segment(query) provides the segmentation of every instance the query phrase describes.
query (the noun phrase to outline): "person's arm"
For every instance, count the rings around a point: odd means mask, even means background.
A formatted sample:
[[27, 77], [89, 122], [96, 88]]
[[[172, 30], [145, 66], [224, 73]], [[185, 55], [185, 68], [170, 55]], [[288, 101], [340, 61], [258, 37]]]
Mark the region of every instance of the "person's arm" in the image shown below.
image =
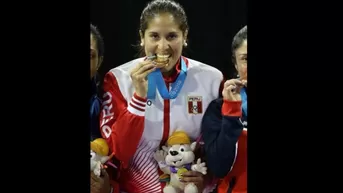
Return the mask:
[[144, 119], [146, 103], [146, 99], [140, 97], [135, 94], [130, 100], [129, 106], [127, 103], [121, 92], [116, 78], [112, 72], [108, 72], [105, 76], [103, 86], [105, 95], [104, 93], [101, 115], [100, 113], [100, 124], [102, 136], [104, 137], [109, 145], [110, 149], [114, 154], [115, 158], [123, 163], [123, 167], [126, 168], [130, 160], [134, 154], [136, 150], [142, 135], [144, 128]]
[[206, 111], [203, 118], [202, 123], [202, 129], [206, 159], [207, 159], [207, 164], [209, 171], [219, 178], [223, 178], [231, 169], [234, 163], [236, 157], [237, 149], [237, 142], [240, 135], [243, 129], [243, 126], [240, 120], [242, 114], [241, 105], [241, 101], [231, 101], [218, 99], [211, 102]]

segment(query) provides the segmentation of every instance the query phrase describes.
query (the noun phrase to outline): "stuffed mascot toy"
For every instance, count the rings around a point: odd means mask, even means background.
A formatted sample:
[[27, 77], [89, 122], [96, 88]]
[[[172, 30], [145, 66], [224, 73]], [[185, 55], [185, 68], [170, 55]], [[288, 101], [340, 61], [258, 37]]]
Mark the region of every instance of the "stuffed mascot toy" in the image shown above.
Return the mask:
[[170, 180], [167, 184], [163, 190], [163, 193], [177, 193], [181, 192], [188, 193], [198, 193], [197, 187], [194, 183], [190, 183], [186, 184], [180, 181], [183, 173], [189, 171], [196, 171], [206, 175], [207, 171], [207, 167], [205, 167], [205, 162], [201, 163], [201, 159], [199, 158], [196, 163], [194, 163], [195, 157], [194, 151], [196, 146], [196, 142], [191, 143], [190, 139], [186, 132], [181, 130], [177, 130], [168, 138], [167, 143], [168, 147], [163, 146], [161, 150], [156, 151], [154, 155], [155, 160], [157, 161], [160, 168], [164, 173], [170, 175]]

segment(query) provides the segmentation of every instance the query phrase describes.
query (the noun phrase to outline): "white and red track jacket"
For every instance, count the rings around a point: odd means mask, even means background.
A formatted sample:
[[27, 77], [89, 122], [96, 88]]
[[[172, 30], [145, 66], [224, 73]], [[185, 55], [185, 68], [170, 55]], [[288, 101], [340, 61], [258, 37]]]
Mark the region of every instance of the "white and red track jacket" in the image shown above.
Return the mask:
[[[218, 97], [219, 92], [223, 76], [221, 72], [215, 68], [197, 61], [183, 57], [187, 66], [187, 76], [183, 86], [179, 94], [176, 99], [168, 100], [163, 100], [157, 91], [155, 100], [149, 100], [139, 97], [134, 93], [134, 89], [130, 75], [130, 71], [140, 62], [144, 60], [144, 58], [135, 59], [111, 70], [106, 74], [104, 81], [104, 92], [105, 90], [100, 118], [101, 130], [102, 135], [107, 141], [116, 158], [121, 161], [123, 167], [120, 173], [119, 182], [121, 191], [129, 193], [162, 193], [163, 186], [159, 181], [160, 175], [157, 162], [153, 159], [153, 154], [161, 145], [165, 143], [171, 133], [179, 128], [184, 129], [193, 141], [200, 135], [200, 128], [203, 115], [210, 102]], [[177, 73], [170, 77], [164, 77], [167, 86], [170, 90], [170, 84], [175, 81], [181, 66], [179, 61], [176, 65]]]

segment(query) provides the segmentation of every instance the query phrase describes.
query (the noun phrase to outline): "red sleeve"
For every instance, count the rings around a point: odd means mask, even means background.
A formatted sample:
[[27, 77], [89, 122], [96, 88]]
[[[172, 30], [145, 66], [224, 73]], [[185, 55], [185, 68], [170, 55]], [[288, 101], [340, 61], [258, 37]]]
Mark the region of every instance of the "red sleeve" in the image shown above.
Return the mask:
[[242, 101], [235, 101], [223, 100], [222, 111], [222, 115], [226, 116], [230, 116], [241, 117], [242, 115], [242, 111], [241, 107]]
[[122, 162], [124, 169], [128, 166], [129, 161], [133, 156], [136, 150], [142, 135], [144, 127], [144, 118], [146, 102], [146, 99], [139, 97], [135, 94], [130, 101], [129, 105], [128, 105], [121, 92], [116, 79], [112, 72], [108, 72], [105, 76], [103, 85], [104, 91], [103, 101], [102, 108], [100, 115], [100, 122], [101, 132], [102, 136], [106, 139], [111, 151], [112, 151], [117, 159]]

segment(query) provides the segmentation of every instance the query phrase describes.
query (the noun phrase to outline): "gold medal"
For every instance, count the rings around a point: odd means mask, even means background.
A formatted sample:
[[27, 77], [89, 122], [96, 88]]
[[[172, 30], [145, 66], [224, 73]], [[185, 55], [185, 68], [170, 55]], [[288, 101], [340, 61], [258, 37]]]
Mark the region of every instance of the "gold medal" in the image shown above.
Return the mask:
[[178, 168], [177, 174], [179, 178], [183, 177], [181, 175], [186, 172], [189, 171], [185, 168], [180, 168], [179, 170]]
[[169, 56], [171, 55], [165, 55], [155, 54], [157, 55], [150, 56], [147, 58], [153, 61], [157, 68], [162, 68], [168, 66], [169, 60]]

